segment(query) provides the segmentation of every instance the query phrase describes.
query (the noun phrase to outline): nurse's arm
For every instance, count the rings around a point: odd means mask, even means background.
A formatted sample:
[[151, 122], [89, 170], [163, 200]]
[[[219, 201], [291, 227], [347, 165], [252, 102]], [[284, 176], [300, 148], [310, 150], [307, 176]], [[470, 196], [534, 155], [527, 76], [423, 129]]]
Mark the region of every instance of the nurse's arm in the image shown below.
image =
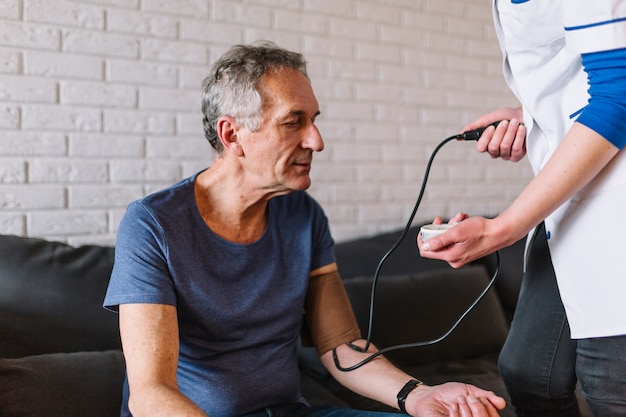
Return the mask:
[[430, 239], [425, 244], [418, 238], [418, 244], [421, 255], [429, 258], [445, 260], [453, 267], [458, 267], [510, 245], [522, 238], [549, 215], [591, 181], [613, 158], [619, 152], [618, 148], [593, 130], [579, 123], [575, 122], [557, 149], [543, 168], [507, 209], [493, 219], [471, 217], [442, 235]]

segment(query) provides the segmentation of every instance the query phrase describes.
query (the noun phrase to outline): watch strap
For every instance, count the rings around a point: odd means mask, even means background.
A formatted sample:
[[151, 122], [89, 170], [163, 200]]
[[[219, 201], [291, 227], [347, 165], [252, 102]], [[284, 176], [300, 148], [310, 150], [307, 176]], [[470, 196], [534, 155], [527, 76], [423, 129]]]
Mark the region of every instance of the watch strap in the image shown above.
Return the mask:
[[398, 406], [403, 413], [407, 413], [405, 406], [406, 400], [410, 392], [419, 386], [423, 384], [423, 382], [416, 379], [412, 379], [407, 382], [397, 394]]

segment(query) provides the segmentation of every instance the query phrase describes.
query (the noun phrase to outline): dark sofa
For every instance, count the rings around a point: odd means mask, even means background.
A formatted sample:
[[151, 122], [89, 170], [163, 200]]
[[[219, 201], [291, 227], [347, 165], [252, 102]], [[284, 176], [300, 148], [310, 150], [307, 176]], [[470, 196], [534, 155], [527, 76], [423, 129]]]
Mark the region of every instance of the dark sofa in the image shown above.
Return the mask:
[[[113, 248], [100, 246], [75, 247], [39, 239], [0, 235], [0, 417], [42, 416], [51, 417], [113, 417], [119, 415], [124, 369], [117, 324], [117, 316], [103, 309], [101, 304], [113, 263]], [[372, 338], [378, 347], [428, 340], [439, 337], [451, 326], [488, 283], [495, 269], [495, 257], [491, 256], [459, 269], [452, 269], [444, 263], [421, 258], [415, 248], [415, 227], [381, 269], [376, 291]], [[436, 345], [392, 351], [386, 355], [400, 367], [429, 384], [436, 384], [452, 380], [468, 382], [507, 396], [495, 365], [498, 352], [503, 343], [514, 308], [522, 272], [523, 241], [501, 252], [502, 266], [495, 285], [449, 337]], [[398, 239], [398, 232], [341, 243], [336, 246], [339, 267], [358, 320], [366, 335], [372, 278], [379, 259]], [[330, 403], [353, 407], [390, 411], [387, 407], [352, 393], [340, 386], [322, 367], [312, 348], [300, 347], [303, 392], [311, 404]], [[501, 415], [515, 415], [509, 406]]]

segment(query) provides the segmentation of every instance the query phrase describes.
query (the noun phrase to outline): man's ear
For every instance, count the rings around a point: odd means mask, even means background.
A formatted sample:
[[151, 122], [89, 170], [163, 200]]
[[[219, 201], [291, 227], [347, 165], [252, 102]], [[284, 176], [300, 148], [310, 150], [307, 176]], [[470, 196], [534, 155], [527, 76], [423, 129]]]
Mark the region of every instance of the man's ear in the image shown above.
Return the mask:
[[239, 130], [234, 118], [227, 116], [223, 116], [218, 119], [216, 126], [218, 138], [221, 142], [225, 151], [233, 153], [237, 156], [243, 156], [243, 150], [239, 142], [238, 133]]

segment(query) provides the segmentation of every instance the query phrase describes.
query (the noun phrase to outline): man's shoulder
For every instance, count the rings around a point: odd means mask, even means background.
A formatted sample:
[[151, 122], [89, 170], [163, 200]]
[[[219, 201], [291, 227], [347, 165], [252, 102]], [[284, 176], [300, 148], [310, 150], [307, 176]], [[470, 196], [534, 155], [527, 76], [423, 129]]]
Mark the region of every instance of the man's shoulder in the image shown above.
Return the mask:
[[143, 213], [148, 213], [154, 217], [171, 216], [169, 215], [179, 216], [181, 211], [189, 211], [189, 206], [188, 202], [193, 200], [193, 181], [194, 177], [189, 177], [167, 187], [151, 193], [146, 196], [131, 203], [128, 207], [127, 212], [136, 214]]

